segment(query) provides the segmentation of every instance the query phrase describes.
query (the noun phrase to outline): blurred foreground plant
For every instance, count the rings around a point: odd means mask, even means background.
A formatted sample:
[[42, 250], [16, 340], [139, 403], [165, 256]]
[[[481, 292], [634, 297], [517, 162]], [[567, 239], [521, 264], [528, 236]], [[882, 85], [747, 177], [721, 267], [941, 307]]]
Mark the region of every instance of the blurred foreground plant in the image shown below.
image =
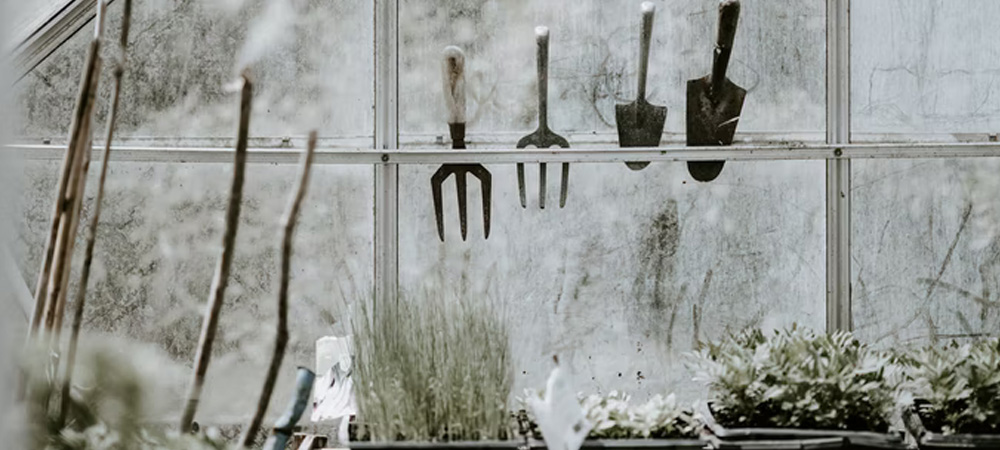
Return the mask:
[[355, 392], [359, 413], [358, 419], [369, 439], [377, 441], [443, 441], [511, 439], [511, 422], [507, 407], [512, 385], [509, 334], [500, 313], [489, 304], [441, 297], [437, 295], [424, 295], [420, 298], [402, 298], [395, 302], [374, 307], [362, 301], [352, 316], [355, 353]]
[[55, 376], [54, 363], [45, 351], [30, 352], [23, 365], [28, 383], [27, 396], [23, 405], [25, 415], [27, 448], [53, 450], [218, 450], [226, 448], [217, 437], [186, 435], [164, 432], [162, 427], [148, 424], [149, 389], [131, 356], [132, 352], [106, 345], [82, 350], [78, 359], [74, 387], [66, 404], [65, 421], [61, 426], [56, 408], [48, 407], [61, 400], [61, 386]]
[[[595, 394], [587, 396], [580, 395], [580, 402], [588, 420], [593, 426], [587, 438], [592, 439], [683, 439], [698, 438], [698, 421], [692, 413], [678, 404], [674, 393], [665, 397], [658, 394], [645, 403], [638, 405], [631, 404], [631, 398], [626, 394], [613, 391], [606, 396]], [[522, 408], [527, 419], [526, 430], [537, 439], [542, 437], [528, 407]], [[527, 405], [526, 398], [532, 396], [540, 396], [540, 392], [528, 389], [522, 397], [518, 399], [520, 404]]]

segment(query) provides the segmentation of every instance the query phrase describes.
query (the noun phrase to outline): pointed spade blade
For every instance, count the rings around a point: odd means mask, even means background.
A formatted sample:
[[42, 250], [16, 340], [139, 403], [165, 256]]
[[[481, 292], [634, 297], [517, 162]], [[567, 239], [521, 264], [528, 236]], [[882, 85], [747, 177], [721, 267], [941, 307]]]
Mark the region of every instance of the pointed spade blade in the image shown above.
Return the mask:
[[[616, 121], [619, 138], [620, 147], [655, 147], [659, 146], [667, 113], [667, 107], [653, 105], [644, 100], [637, 100], [631, 103], [616, 105]], [[640, 170], [646, 167], [650, 162], [627, 162], [626, 164], [633, 170]]]
[[[687, 146], [726, 146], [732, 144], [746, 95], [746, 90], [734, 84], [727, 78], [723, 84], [715, 89], [711, 86], [711, 75], [699, 79], [689, 80], [687, 88]], [[688, 162], [688, 169], [693, 178], [701, 182], [713, 181], [721, 172], [725, 161], [711, 161], [707, 162]]]

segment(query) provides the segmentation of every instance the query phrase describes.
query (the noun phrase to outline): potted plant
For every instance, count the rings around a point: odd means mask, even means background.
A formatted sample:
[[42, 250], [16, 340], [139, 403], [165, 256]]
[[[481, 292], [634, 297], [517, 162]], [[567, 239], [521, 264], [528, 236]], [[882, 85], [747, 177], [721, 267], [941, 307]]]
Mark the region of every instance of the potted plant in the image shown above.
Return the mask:
[[[606, 396], [598, 395], [582, 396], [578, 397], [585, 416], [592, 427], [581, 447], [585, 449], [614, 448], [618, 450], [641, 449], [702, 449], [706, 444], [698, 438], [699, 424], [690, 410], [681, 407], [673, 394], [667, 396], [657, 395], [641, 405], [634, 405], [627, 394], [613, 391]], [[520, 411], [522, 433], [530, 439], [532, 448], [546, 448], [540, 431], [529, 408], [525, 408]], [[540, 396], [537, 392], [528, 390], [525, 397]], [[522, 404], [526, 403], [522, 398]]]
[[962, 345], [954, 343], [946, 347], [930, 347], [914, 353], [907, 358], [908, 386], [915, 399], [904, 411], [904, 422], [917, 440], [920, 448], [1000, 448], [1000, 340], [988, 339]]
[[711, 392], [711, 401], [702, 405], [704, 420], [716, 448], [800, 448], [819, 446], [830, 448], [904, 448], [903, 434], [890, 431], [890, 422], [902, 376], [892, 357], [872, 350], [856, 340], [849, 333], [819, 334], [797, 327], [767, 335], [755, 329], [717, 343], [709, 343], [692, 355], [691, 366], [698, 374], [696, 379], [706, 382]]
[[469, 449], [496, 448], [513, 449], [523, 442], [516, 440], [515, 423], [510, 414], [507, 403], [512, 391], [513, 380], [510, 356], [509, 332], [499, 315], [488, 303], [447, 299], [432, 294], [418, 298], [402, 298], [391, 304], [379, 304], [377, 310], [362, 302], [352, 319], [354, 354], [353, 370], [354, 390], [358, 414], [350, 429], [350, 447], [356, 449], [428, 448]]

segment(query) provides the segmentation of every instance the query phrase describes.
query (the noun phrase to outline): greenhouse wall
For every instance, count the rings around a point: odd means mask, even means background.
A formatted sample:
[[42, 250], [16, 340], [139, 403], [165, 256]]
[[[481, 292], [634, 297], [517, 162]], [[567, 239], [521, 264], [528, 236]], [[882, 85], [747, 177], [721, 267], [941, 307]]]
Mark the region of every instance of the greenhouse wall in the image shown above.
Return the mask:
[[[399, 277], [402, 296], [449, 295], [466, 302], [495, 302], [505, 311], [514, 341], [516, 390], [542, 387], [555, 353], [571, 366], [577, 389], [586, 392], [628, 391], [639, 398], [674, 390], [691, 400], [700, 393], [682, 359], [700, 341], [751, 327], [826, 326], [826, 164], [822, 161], [728, 162], [721, 177], [710, 183], [695, 182], [684, 163], [656, 163], [637, 173], [620, 164], [573, 164], [566, 208], [557, 208], [557, 164], [549, 164], [549, 205], [542, 211], [537, 202], [537, 165], [528, 165], [528, 208], [520, 208], [513, 165], [493, 165], [492, 234], [484, 240], [478, 187], [470, 190], [469, 240], [461, 241], [451, 182], [445, 184], [445, 242], [437, 238], [429, 181], [435, 166], [400, 166]], [[301, 147], [302, 136], [315, 127], [325, 148], [371, 148], [375, 134], [374, 5], [372, 1], [294, 2], [176, 0], [167, 2], [137, 2], [118, 130], [123, 143], [169, 147], [228, 147], [236, 131], [236, 96], [223, 87], [247, 63], [257, 84], [250, 132], [255, 146]], [[549, 126], [579, 148], [616, 147], [614, 105], [634, 100], [639, 28], [638, 1], [479, 1], [403, 0], [399, 2], [399, 139], [404, 148], [442, 147], [448, 140], [441, 89], [441, 49], [455, 44], [466, 50], [471, 148], [509, 148], [537, 126], [534, 26], [550, 27]], [[1000, 275], [994, 159], [862, 160], [852, 165], [852, 298], [854, 328], [865, 341], [886, 346], [997, 331], [1000, 320], [993, 294]], [[85, 324], [87, 331], [151, 343], [178, 367], [190, 366], [219, 246], [230, 166], [222, 163], [112, 161]], [[1000, 32], [986, 22], [1000, 13], [1000, 4], [985, 0], [853, 1], [851, 13], [851, 122], [854, 141], [986, 140], [1000, 121], [1000, 108], [991, 101], [1000, 60], [993, 45]], [[826, 134], [826, 3], [820, 0], [744, 0], [729, 77], [749, 91], [736, 138], [739, 142], [823, 142]], [[312, 342], [320, 336], [347, 334], [350, 305], [372, 296], [375, 180], [371, 166], [317, 165], [299, 228], [292, 280], [292, 362], [312, 365]], [[204, 408], [222, 422], [248, 409], [254, 400], [236, 387], [245, 381], [255, 386], [269, 354], [276, 290], [278, 222], [296, 174], [292, 165], [252, 164], [248, 172], [237, 254]], [[710, 73], [717, 1], [657, 2], [648, 100], [669, 107], [664, 142], [683, 142], [686, 80]], [[17, 84], [21, 142], [64, 144], [88, 37], [83, 31]], [[34, 288], [59, 163], [28, 158], [24, 165], [16, 253], [22, 276]], [[121, 12], [117, 2], [109, 10], [108, 34], [115, 39]], [[96, 124], [106, 120], [107, 102], [98, 101]], [[290, 389], [290, 368], [277, 386]], [[110, 83], [104, 78], [100, 98], [107, 99]], [[183, 390], [183, 376], [168, 388]]]

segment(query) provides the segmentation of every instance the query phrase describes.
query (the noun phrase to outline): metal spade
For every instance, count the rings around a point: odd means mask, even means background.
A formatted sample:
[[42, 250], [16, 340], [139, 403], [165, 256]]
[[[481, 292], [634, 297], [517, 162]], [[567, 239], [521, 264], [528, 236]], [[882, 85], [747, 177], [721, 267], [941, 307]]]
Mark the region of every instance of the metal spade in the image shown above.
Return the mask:
[[[659, 146], [667, 113], [667, 107], [652, 105], [646, 101], [646, 84], [655, 5], [650, 2], [645, 2], [641, 4], [642, 16], [637, 100], [629, 104], [616, 104], [616, 120], [621, 147], [655, 147]], [[640, 170], [646, 167], [650, 162], [625, 162], [631, 170]]]
[[[466, 175], [472, 175], [480, 180], [482, 192], [482, 207], [484, 231], [484, 238], [488, 238], [490, 233], [491, 199], [491, 174], [482, 164], [444, 164], [434, 174], [431, 179], [432, 191], [437, 227], [440, 240], [444, 242], [442, 183], [451, 175], [455, 175], [459, 211], [460, 229], [463, 242], [467, 236], [467, 184]], [[453, 149], [465, 149], [465, 103], [464, 54], [458, 47], [450, 46], [444, 50], [444, 88], [445, 100], [448, 111], [448, 123], [451, 136]]]
[[[719, 24], [712, 73], [704, 78], [689, 80], [687, 88], [687, 146], [726, 146], [732, 144], [747, 91], [732, 82], [725, 76], [731, 54], [740, 11], [740, 4], [738, 0], [722, 0], [719, 7]], [[714, 180], [723, 170], [724, 161], [710, 161], [706, 162], [688, 162], [689, 172], [695, 180], [706, 182]]]
[[[567, 140], [551, 131], [547, 124], [547, 105], [548, 53], [549, 31], [547, 27], [540, 26], [535, 29], [537, 46], [538, 94], [538, 109], [539, 113], [538, 124], [538, 130], [520, 139], [516, 148], [525, 148], [532, 146], [540, 149], [553, 147], [570, 148]], [[526, 208], [527, 204], [526, 200], [524, 163], [517, 163], [517, 174], [520, 200], [522, 207]], [[541, 163], [539, 175], [539, 206], [544, 210], [546, 197], [546, 177], [547, 171], [545, 163]], [[560, 195], [560, 208], [565, 206], [568, 188], [569, 164], [563, 162]]]

